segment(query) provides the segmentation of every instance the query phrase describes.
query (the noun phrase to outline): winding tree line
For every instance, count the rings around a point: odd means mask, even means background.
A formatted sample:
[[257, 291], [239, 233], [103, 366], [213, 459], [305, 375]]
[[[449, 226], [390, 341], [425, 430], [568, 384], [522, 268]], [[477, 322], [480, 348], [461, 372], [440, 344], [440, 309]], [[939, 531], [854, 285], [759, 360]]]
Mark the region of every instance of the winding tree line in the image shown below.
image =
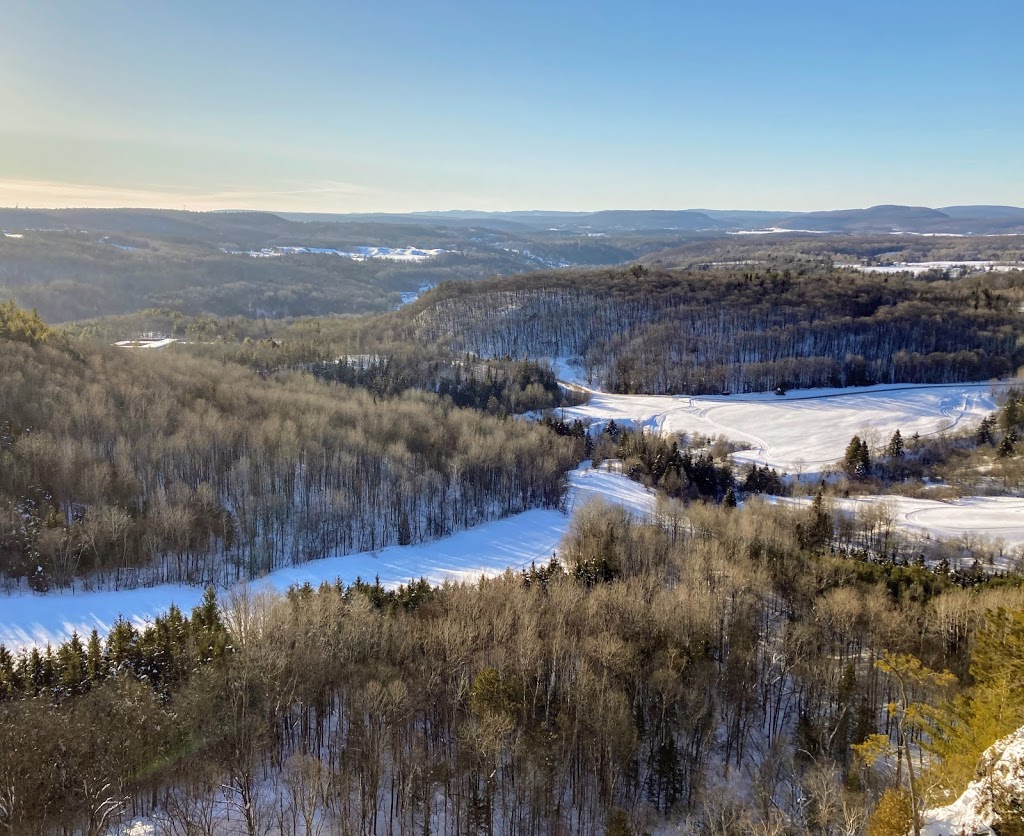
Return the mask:
[[762, 391], [780, 387], [845, 386], [900, 382], [958, 382], [1013, 374], [1024, 357], [1015, 339], [1022, 321], [1014, 288], [993, 293], [976, 279], [928, 282], [894, 276], [884, 280], [808, 266], [796, 271], [651, 272], [645, 268], [596, 274], [563, 273], [442, 286], [420, 310], [416, 324], [423, 339], [444, 341], [457, 351], [472, 351], [484, 356], [581, 356], [592, 379], [618, 392], [695, 393]]
[[[887, 745], [928, 744], [943, 756], [919, 784], [917, 802], [963, 786], [966, 764], [994, 738], [1023, 723], [1016, 652], [1024, 638], [1022, 589], [1002, 580], [963, 590], [920, 566], [905, 570], [896, 584], [887, 567], [832, 556], [799, 533], [814, 525], [813, 511], [665, 505], [656, 524], [638, 525], [617, 509], [585, 508], [552, 563], [474, 585], [414, 586], [391, 592], [370, 584], [295, 589], [284, 598], [239, 593], [216, 609], [209, 598], [188, 618], [175, 612], [143, 632], [119, 623], [105, 642], [73, 640], [51, 653], [0, 656], [0, 788], [0, 826], [20, 835], [72, 831], [98, 835], [119, 818], [147, 813], [169, 833], [220, 834], [229, 818], [245, 834], [501, 834], [640, 833], [671, 819], [686, 833], [863, 834], [869, 809], [883, 797], [882, 814], [901, 813], [904, 830], [872, 828], [871, 833], [907, 832], [906, 762], [895, 772], [869, 755]], [[877, 709], [901, 696], [935, 708], [933, 728]]]
[[413, 391], [384, 401], [363, 390], [321, 384], [308, 374], [282, 374], [263, 379], [247, 369], [171, 352], [152, 356], [113, 349], [79, 351], [60, 339], [39, 343], [0, 339], [0, 573], [9, 583], [25, 577], [38, 590], [86, 576], [101, 586], [161, 581], [210, 582], [257, 576], [274, 568], [325, 556], [444, 536], [477, 523], [539, 506], [553, 507], [561, 503], [565, 473], [576, 461], [574, 445], [542, 429], [458, 408], [432, 394]]

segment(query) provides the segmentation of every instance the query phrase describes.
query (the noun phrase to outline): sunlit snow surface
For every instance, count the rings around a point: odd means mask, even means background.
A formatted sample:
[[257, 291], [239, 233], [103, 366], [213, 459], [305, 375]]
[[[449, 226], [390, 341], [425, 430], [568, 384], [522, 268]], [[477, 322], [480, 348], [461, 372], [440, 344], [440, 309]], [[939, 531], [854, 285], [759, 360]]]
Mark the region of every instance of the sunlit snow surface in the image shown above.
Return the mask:
[[223, 252], [233, 255], [245, 255], [256, 258], [273, 258], [298, 254], [334, 255], [357, 261], [364, 261], [370, 259], [381, 259], [410, 262], [421, 262], [445, 253], [444, 249], [427, 249], [415, 247], [401, 247], [395, 248], [379, 246], [358, 246], [350, 251], [333, 248], [293, 246], [274, 246], [256, 250], [245, 251], [222, 248]]
[[916, 433], [924, 436], [979, 419], [997, 408], [992, 383], [940, 385], [891, 385], [849, 389], [795, 390], [782, 397], [771, 393], [724, 396], [636, 396], [593, 393], [588, 404], [563, 410], [564, 418], [595, 422], [594, 427], [599, 431], [612, 419], [619, 426], [659, 433], [722, 436], [751, 447], [732, 456], [737, 463], [758, 463], [789, 472], [816, 473], [839, 461], [853, 435], [858, 434], [872, 445], [885, 443], [897, 428], [906, 440]]
[[861, 272], [886, 274], [907, 273], [920, 274], [933, 270], [946, 270], [976, 272], [1005, 272], [1024, 269], [1024, 264], [1018, 263], [1010, 264], [991, 261], [967, 260], [962, 261], [899, 262], [889, 265], [863, 265], [852, 263], [836, 263], [836, 267], [856, 270]]
[[[982, 497], [974, 496], [945, 501], [912, 498], [893, 495], [880, 495], [831, 500], [835, 510], [860, 514], [872, 512], [906, 534], [940, 540], [980, 544], [983, 540], [991, 544], [1001, 540], [1009, 554], [1002, 560], [996, 558], [996, 569], [1008, 569], [1013, 567], [1016, 555], [1024, 545], [1024, 497]], [[768, 497], [768, 501], [796, 505], [806, 505], [812, 501], [809, 497], [792, 498]]]
[[[626, 396], [594, 393], [589, 404], [564, 410], [566, 417], [594, 421], [597, 430], [613, 418], [618, 424], [660, 432], [720, 435], [752, 446], [733, 455], [740, 462], [755, 462], [807, 475], [837, 463], [854, 433], [867, 438], [870, 444], [883, 444], [896, 428], [908, 439], [915, 432], [925, 435], [976, 420], [997, 408], [991, 384], [980, 383], [942, 386], [883, 386], [861, 389], [796, 391], [781, 397], [773, 394], [709, 397]], [[320, 560], [276, 572], [259, 582], [283, 590], [296, 583], [379, 578], [391, 587], [421, 576], [436, 583], [448, 578], [471, 579], [549, 559], [568, 527], [570, 517], [555, 510], [535, 510], [473, 528], [439, 541]], [[140, 625], [166, 609], [172, 601], [184, 610], [193, 607], [202, 595], [198, 588], [165, 585], [153, 588], [111, 592], [0, 597], [0, 642], [11, 648], [62, 640], [73, 632], [106, 631], [120, 614]], [[961, 538], [970, 532], [1024, 546], [1024, 501], [1010, 498], [966, 498], [954, 504], [889, 497], [900, 525], [943, 538]], [[654, 495], [621, 475], [582, 468], [570, 473], [569, 509], [592, 496], [601, 496], [644, 516], [654, 510]]]
[[[422, 577], [437, 584], [448, 579], [471, 581], [529, 565], [532, 561], [546, 562], [555, 552], [570, 523], [572, 511], [593, 497], [623, 506], [641, 519], [653, 513], [656, 496], [635, 482], [615, 473], [583, 467], [569, 474], [570, 489], [567, 498], [568, 514], [555, 510], [534, 510], [482, 525], [433, 542], [327, 558], [279, 570], [253, 584], [283, 591], [295, 584], [331, 582], [338, 578], [349, 584], [358, 577], [371, 581], [377, 576], [385, 586], [392, 587]], [[0, 596], [0, 643], [13, 650], [34, 644], [59, 643], [75, 631], [85, 636], [94, 628], [105, 634], [120, 615], [140, 626], [166, 610], [172, 602], [185, 611], [199, 603], [203, 589], [177, 585], [163, 585], [150, 588], [96, 593]]]

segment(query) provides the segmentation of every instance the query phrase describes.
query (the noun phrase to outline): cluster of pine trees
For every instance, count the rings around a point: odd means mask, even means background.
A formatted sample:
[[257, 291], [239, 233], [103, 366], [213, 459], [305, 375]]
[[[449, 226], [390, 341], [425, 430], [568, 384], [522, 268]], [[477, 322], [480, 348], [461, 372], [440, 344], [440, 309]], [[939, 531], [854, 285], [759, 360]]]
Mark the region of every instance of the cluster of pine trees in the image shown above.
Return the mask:
[[916, 433], [906, 440], [898, 428], [885, 444], [873, 450], [866, 440], [857, 435], [851, 439], [839, 464], [842, 471], [852, 480], [863, 482], [874, 479], [889, 483], [941, 473], [951, 476], [965, 488], [989, 490], [978, 485], [980, 475], [1003, 477], [1007, 488], [1015, 488], [1019, 482], [1020, 433], [1024, 431], [1024, 395], [1014, 387], [1002, 394], [1002, 404], [998, 411], [982, 418], [973, 429], [923, 438]]
[[681, 449], [678, 441], [654, 434], [620, 429], [613, 421], [605, 428], [594, 447], [593, 458], [596, 463], [606, 458], [615, 458], [620, 460], [623, 473], [633, 479], [663, 492], [668, 496], [676, 499], [722, 501], [732, 492], [734, 505], [736, 481], [731, 465], [727, 461], [716, 461], [708, 449], [694, 451], [687, 445]]

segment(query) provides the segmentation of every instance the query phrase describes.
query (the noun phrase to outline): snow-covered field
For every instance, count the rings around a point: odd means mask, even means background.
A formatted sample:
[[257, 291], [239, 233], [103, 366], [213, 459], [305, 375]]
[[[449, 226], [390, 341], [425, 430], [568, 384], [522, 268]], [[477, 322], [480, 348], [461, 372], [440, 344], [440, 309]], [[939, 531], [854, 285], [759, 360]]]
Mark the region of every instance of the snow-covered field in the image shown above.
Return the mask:
[[933, 434], [978, 419], [996, 409], [992, 383], [940, 385], [889, 385], [852, 389], [795, 390], [784, 396], [767, 393], [725, 396], [639, 396], [593, 393], [589, 404], [563, 409], [564, 418], [594, 422], [592, 431], [599, 431], [612, 419], [620, 426], [665, 434], [694, 433], [725, 438], [750, 445], [750, 449], [733, 454], [737, 463], [758, 463], [792, 473], [817, 473], [840, 460], [852, 436], [858, 434], [870, 444], [883, 444], [897, 428], [904, 437]]
[[447, 252], [442, 249], [426, 249], [415, 247], [402, 247], [394, 248], [379, 246], [358, 246], [349, 252], [332, 248], [289, 246], [276, 246], [255, 250], [246, 251], [223, 249], [225, 253], [236, 255], [245, 255], [258, 258], [271, 258], [297, 254], [315, 254], [334, 255], [358, 261], [364, 261], [370, 259], [381, 259], [410, 262], [421, 262]]
[[[549, 560], [570, 525], [572, 512], [589, 499], [600, 498], [623, 507], [642, 519], [653, 513], [657, 497], [649, 490], [621, 475], [584, 466], [569, 473], [568, 514], [555, 510], [533, 510], [474, 528], [443, 539], [422, 544], [333, 557], [279, 570], [253, 584], [283, 591], [296, 584], [330, 582], [338, 578], [349, 584], [358, 577], [371, 581], [377, 576], [386, 587], [394, 587], [420, 577], [437, 584], [449, 579], [468, 581]], [[108, 592], [0, 597], [0, 643], [12, 650], [36, 644], [59, 643], [75, 631], [86, 636], [94, 627], [104, 634], [121, 615], [139, 626], [168, 609], [172, 602], [184, 611], [193, 608], [202, 597], [203, 589], [177, 585], [163, 585], [150, 588]]]
[[761, 229], [731, 231], [727, 234], [734, 235], [752, 235], [775, 234], [793, 233], [810, 234], [834, 234], [828, 230], [795, 229], [780, 227], [770, 227]]
[[399, 307], [402, 307], [416, 301], [421, 295], [433, 289], [436, 285], [432, 284], [423, 284], [415, 291], [401, 292], [401, 301]]
[[178, 342], [176, 338], [141, 338], [139, 339], [119, 341], [113, 344], [118, 347], [138, 349], [161, 349]]
[[[876, 495], [832, 500], [836, 510], [855, 513], [880, 512], [899, 530], [913, 536], [980, 545], [983, 540], [993, 544], [1000, 541], [1006, 550], [1018, 550], [1024, 546], [1024, 499], [1016, 497], [964, 497], [956, 500], [944, 501], [911, 498], [893, 495]], [[794, 498], [771, 498], [776, 502], [799, 505], [809, 504], [812, 500], [807, 497]], [[1011, 561], [1008, 557], [1003, 565], [996, 565], [1000, 569], [1011, 568]]]
[[965, 270], [969, 272], [1006, 272], [1014, 270], [1024, 269], [1024, 265], [1018, 264], [1002, 264], [997, 262], [975, 260], [977, 261], [940, 261], [918, 262], [901, 262], [890, 265], [862, 265], [851, 263], [836, 263], [836, 267], [856, 270], [861, 272], [889, 274], [900, 273], [912, 273], [916, 275], [933, 270]]

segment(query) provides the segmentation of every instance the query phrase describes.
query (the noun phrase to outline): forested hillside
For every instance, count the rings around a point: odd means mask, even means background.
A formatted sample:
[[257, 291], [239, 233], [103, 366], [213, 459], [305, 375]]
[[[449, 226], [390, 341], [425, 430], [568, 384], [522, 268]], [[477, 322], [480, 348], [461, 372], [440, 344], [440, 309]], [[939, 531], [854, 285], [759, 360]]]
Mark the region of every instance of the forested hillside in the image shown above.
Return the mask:
[[478, 523], [538, 506], [555, 507], [561, 501], [565, 471], [575, 463], [574, 445], [543, 429], [458, 408], [433, 394], [412, 391], [390, 398], [318, 380], [308, 373], [258, 374], [241, 366], [166, 351], [154, 356], [117, 349], [76, 347], [62, 337], [33, 332], [31, 315], [10, 316], [20, 330], [0, 324], [0, 572], [9, 584], [25, 577], [36, 590], [68, 584], [78, 576], [103, 587], [154, 581], [210, 582], [258, 576], [276, 567], [340, 553], [439, 537]]
[[1024, 273], [932, 282], [892, 276], [881, 280], [812, 265], [783, 270], [748, 268], [712, 271], [664, 271], [641, 267], [596, 273], [567, 272], [444, 286], [418, 304], [416, 326], [421, 337], [485, 356], [536, 357], [580, 356], [592, 380], [623, 393], [705, 393], [763, 391], [781, 387], [845, 386], [900, 382], [954, 382], [1012, 375], [1024, 359], [1017, 339], [1022, 321], [1020, 302]]
[[[191, 315], [271, 317], [375, 313], [397, 307], [403, 293], [452, 279], [475, 279], [571, 264], [608, 264], [629, 261], [639, 252], [668, 245], [664, 240], [645, 248], [637, 241], [612, 241], [546, 232], [504, 230], [415, 219], [408, 223], [292, 222], [268, 213], [212, 213], [115, 210], [87, 210], [41, 213], [0, 209], [0, 299], [12, 298], [24, 307], [36, 307], [49, 322], [61, 322], [163, 307]], [[433, 254], [416, 258], [359, 256], [360, 251], [369, 247], [429, 249]]]
[[424, 280], [420, 275], [407, 277], [410, 268], [386, 262], [367, 264], [336, 257], [299, 255], [286, 259], [253, 258], [221, 252], [218, 248], [200, 243], [121, 237], [116, 245], [85, 235], [60, 232], [40, 232], [18, 239], [0, 238], [0, 298], [14, 298], [21, 306], [38, 308], [46, 320], [56, 322], [129, 312], [160, 305], [190, 314], [213, 312], [223, 315], [264, 316], [288, 316], [318, 312], [370, 313], [391, 309], [400, 301], [399, 291], [413, 289]]
[[[14, 833], [46, 833], [75, 825], [90, 833], [140, 813], [168, 833], [322, 834], [570, 834], [575, 833], [850, 834], [868, 833], [905, 836], [912, 810], [965, 785], [965, 769], [989, 743], [1024, 722], [1018, 677], [1024, 622], [994, 610], [1024, 605], [1020, 588], [1003, 580], [963, 589], [925, 568], [877, 564], [830, 555], [827, 538], [807, 539], [828, 508], [799, 511], [754, 505], [744, 509], [666, 506], [657, 524], [640, 525], [617, 511], [595, 507], [580, 516], [553, 564], [473, 585], [414, 586], [391, 593], [375, 585], [295, 589], [285, 600], [239, 593], [223, 600], [220, 614], [210, 598], [187, 619], [173, 611], [142, 632], [120, 622], [108, 637], [76, 638], [53, 652], [0, 656], [0, 781], [6, 792], [0, 823]], [[919, 777], [913, 802], [902, 791], [910, 751]], [[919, 744], [936, 750], [922, 778]], [[1013, 816], [1012, 800], [1000, 802], [1004, 815]], [[923, 717], [937, 721], [927, 736]]]

